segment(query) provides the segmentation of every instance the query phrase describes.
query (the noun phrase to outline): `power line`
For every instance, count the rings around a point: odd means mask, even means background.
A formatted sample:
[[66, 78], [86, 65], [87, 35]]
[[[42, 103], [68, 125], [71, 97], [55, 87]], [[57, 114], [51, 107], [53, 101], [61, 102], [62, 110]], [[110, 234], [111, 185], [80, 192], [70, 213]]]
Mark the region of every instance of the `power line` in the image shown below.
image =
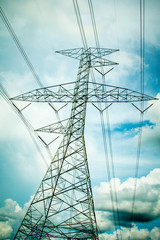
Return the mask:
[[[1, 18], [5, 25], [7, 29], [15, 43], [18, 49], [32, 74], [35, 79], [40, 87], [41, 87], [42, 89], [43, 85], [31, 62], [24, 49], [17, 36], [12, 27], [3, 10], [1, 6], [0, 7], [0, 14]], [[14, 106], [17, 109], [19, 114], [18, 114], [21, 119], [25, 124], [27, 127], [29, 131], [34, 132], [35, 135], [37, 135], [39, 140], [44, 143], [43, 139], [39, 136], [37, 134], [34, 130], [32, 126], [30, 124], [26, 119], [24, 121], [24, 117], [20, 110], [18, 108], [9, 98], [5, 97], [4, 99], [9, 103], [10, 103], [10, 105], [14, 110]], [[53, 105], [54, 104], [49, 104], [49, 105], [54, 111], [58, 120], [59, 123], [60, 121], [60, 119], [58, 111], [57, 111]], [[8, 94], [4, 87], [1, 86], [2, 96], [8, 96]], [[45, 146], [47, 150], [50, 157], [53, 158], [52, 154], [51, 153], [47, 144]], [[33, 138], [31, 134], [29, 135]], [[4, 90], [4, 94], [3, 92]]]
[[[3, 84], [0, 84], [1, 92], [1, 94], [4, 99], [14, 111], [20, 118], [25, 125], [35, 145], [43, 160], [47, 168], [48, 166], [48, 162], [47, 164], [46, 160], [35, 139], [35, 137], [42, 141], [39, 137], [40, 136], [36, 133], [31, 125], [24, 116], [21, 111], [10, 99], [9, 95], [6, 90], [2, 85]], [[51, 157], [51, 153], [48, 146], [46, 146], [46, 148], [50, 157]]]
[[[15, 43], [22, 56], [30, 70], [37, 82], [40, 87], [43, 87], [43, 85], [31, 62], [30, 61], [23, 47], [15, 33], [9, 21], [5, 15], [3, 10], [1, 6], [0, 7], [0, 14], [1, 18], [5, 25], [7, 29]], [[5, 88], [0, 84], [1, 92], [2, 96], [5, 100], [12, 108], [18, 115], [22, 121], [26, 126], [32, 139], [35, 144], [37, 149], [42, 157], [46, 165], [47, 166], [48, 166], [44, 157], [42, 153], [33, 136], [33, 133], [42, 143], [42, 139], [36, 133], [31, 125], [26, 119], [19, 108], [11, 101], [7, 92]], [[50, 157], [52, 156], [52, 155], [47, 145], [46, 144], [46, 148]]]
[[79, 28], [82, 40], [83, 45], [85, 49], [88, 48], [87, 43], [87, 42], [83, 26], [83, 24], [80, 12], [79, 7], [77, 0], [72, 0], [73, 2], [74, 8], [76, 15], [77, 21]]
[[93, 7], [92, 0], [88, 0], [88, 3], [90, 12], [91, 18], [93, 29], [94, 34], [95, 38], [96, 46], [99, 50], [100, 47], [98, 35], [96, 24], [94, 13]]
[[[37, 82], [38, 84], [41, 88], [44, 87], [40, 79], [40, 78], [34, 68], [29, 58], [18, 38], [10, 23], [5, 14], [1, 6], [0, 8], [0, 15], [7, 29], [15, 43], [24, 60], [29, 68], [33, 76]], [[52, 107], [52, 109], [54, 109], [56, 116], [59, 122], [60, 117], [59, 119], [59, 116], [58, 111], [54, 108]], [[49, 105], [51, 106], [50, 103]], [[53, 104], [51, 105], [53, 106]]]
[[[144, 94], [144, 60], [145, 42], [145, 0], [140, 0], [140, 77], [141, 93]], [[144, 106], [143, 100], [141, 103], [140, 119], [139, 126], [138, 142], [137, 149], [137, 154], [135, 170], [135, 178], [133, 194], [132, 202], [131, 215], [131, 225], [134, 219], [134, 210], [136, 198], [137, 179], [138, 178], [139, 166], [141, 149], [142, 135], [143, 120], [143, 116], [144, 110], [143, 112]], [[132, 239], [131, 238], [131, 226], [130, 224], [129, 235], [128, 240]]]
[[9, 21], [5, 15], [3, 10], [1, 6], [0, 9], [0, 15], [3, 21], [11, 36], [20, 52], [22, 56], [29, 68], [37, 82], [40, 87], [43, 87], [43, 85], [38, 75], [35, 70], [26, 53], [23, 47], [14, 31], [9, 22]]
[[[114, 197], [115, 197], [116, 207], [117, 216], [118, 220], [117, 219], [116, 221], [116, 216], [114, 216], [115, 222], [116, 226], [117, 224], [116, 222], [118, 221], [119, 228], [120, 226], [120, 220], [119, 213], [118, 200], [116, 187], [115, 180], [115, 176], [114, 163], [113, 158], [112, 143], [110, 127], [110, 123], [109, 118], [108, 107], [106, 103], [106, 109], [107, 125], [109, 144], [110, 153], [111, 163], [112, 172], [114, 188], [115, 192]], [[91, 18], [93, 29], [96, 45], [97, 48], [100, 49], [100, 45], [98, 35], [96, 23], [93, 7], [92, 0], [88, 0], [89, 7]], [[104, 120], [103, 111], [100, 112], [101, 124], [103, 136], [103, 139], [106, 139], [105, 128], [103, 122], [104, 124]], [[102, 77], [103, 82], [105, 85], [105, 79], [103, 66], [101, 67]], [[106, 140], [102, 140], [106, 142], [103, 144], [107, 146], [107, 144]], [[110, 170], [110, 167], [108, 163], [107, 164], [107, 168], [108, 166]], [[120, 237], [122, 240], [121, 231], [120, 233]], [[116, 230], [117, 239], [118, 238], [118, 234]], [[107, 153], [106, 158], [107, 159], [108, 159], [107, 155], [108, 155]], [[111, 174], [109, 173], [108, 173], [109, 175]], [[93, 74], [92, 75], [93, 77]], [[101, 106], [100, 107], [101, 109]], [[112, 190], [111, 191], [112, 193]], [[113, 207], [114, 209], [114, 206]]]
[[[118, 224], [119, 228], [121, 225], [119, 211], [118, 201], [117, 190], [115, 181], [116, 175], [115, 177], [114, 162], [113, 155], [112, 142], [111, 131], [110, 126], [110, 122], [108, 108], [106, 109], [107, 125], [108, 133], [109, 145], [110, 153], [111, 163], [112, 169], [113, 181], [115, 193], [116, 210], [117, 214]], [[120, 236], [121, 240], [122, 240], [122, 235], [120, 230]]]
[[[110, 168], [108, 159], [107, 146], [105, 131], [104, 122], [103, 112], [101, 115], [100, 113], [102, 131], [104, 145], [105, 155], [107, 167], [108, 174], [109, 180], [110, 189], [110, 193], [112, 205], [113, 214], [114, 218], [115, 230], [117, 224], [115, 211], [114, 207], [113, 192], [112, 187], [110, 182], [111, 178], [110, 173]], [[84, 48], [87, 48], [87, 42], [84, 30], [82, 21], [78, 4], [77, 0], [73, 0], [73, 3], [76, 15], [79, 28], [82, 40], [82, 41]], [[98, 36], [96, 25], [93, 8], [92, 1], [88, 0], [89, 7], [90, 11], [93, 28], [94, 33], [95, 37], [96, 43], [97, 48], [100, 48]], [[92, 77], [93, 79], [93, 71], [91, 68]], [[114, 169], [112, 164], [112, 170]], [[116, 193], [116, 188], [115, 190], [115, 195]], [[116, 196], [116, 200], [117, 202], [117, 198]], [[118, 211], [118, 206], [117, 209]], [[118, 240], [118, 235], [117, 238]], [[110, 142], [111, 144], [111, 141]], [[111, 147], [110, 148], [111, 150]], [[115, 184], [114, 185], [115, 187]], [[119, 214], [118, 215], [119, 217]], [[117, 231], [116, 232], [117, 234]]]
[[140, 69], [141, 77], [140, 75], [141, 81], [141, 92], [144, 93], [144, 61], [145, 45], [145, 0], [140, 0], [140, 54], [141, 58]]
[[[116, 205], [117, 205], [115, 209], [114, 202], [114, 196], [112, 187], [111, 182], [110, 162], [109, 161], [108, 150], [107, 143], [106, 138], [107, 140], [106, 133], [104, 119], [104, 115], [102, 110], [101, 110], [102, 108], [100, 103], [98, 103], [98, 106], [100, 114], [101, 128], [103, 140], [103, 145], [104, 149], [105, 159], [106, 166], [108, 179], [109, 187], [110, 196], [111, 200], [113, 216], [116, 233], [117, 240], [118, 238], [118, 233], [116, 228], [117, 224], [117, 219], [116, 212], [117, 210], [117, 214], [119, 217], [118, 209], [117, 197], [115, 197]], [[117, 196], [116, 192], [115, 181], [115, 176], [113, 172], [113, 179], [114, 183], [115, 195]], [[92, 75], [91, 75], [93, 83], [96, 83], [95, 80], [94, 75], [92, 70], [91, 72]], [[113, 159], [112, 157], [112, 161], [111, 163], [112, 167], [112, 171], [114, 172], [114, 168]], [[111, 143], [111, 139], [110, 138], [109, 143], [110, 151], [112, 151]], [[107, 127], [109, 127], [109, 122], [108, 121]], [[111, 128], [108, 128], [108, 134], [110, 130], [110, 129]], [[119, 224], [119, 218], [118, 219], [118, 226]], [[95, 92], [97, 91], [95, 88]], [[95, 87], [96, 84], [94, 84]], [[108, 136], [111, 137], [111, 135]], [[113, 158], [113, 155], [112, 156]]]

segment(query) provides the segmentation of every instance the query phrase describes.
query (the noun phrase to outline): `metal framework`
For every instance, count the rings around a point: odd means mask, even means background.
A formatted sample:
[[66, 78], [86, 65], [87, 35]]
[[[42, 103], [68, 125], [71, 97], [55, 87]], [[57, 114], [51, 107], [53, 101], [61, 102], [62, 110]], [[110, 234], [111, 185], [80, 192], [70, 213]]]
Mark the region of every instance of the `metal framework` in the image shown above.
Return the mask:
[[84, 135], [86, 108], [87, 102], [95, 103], [98, 102], [134, 102], [151, 100], [155, 98], [127, 89], [113, 86], [89, 82], [89, 76], [90, 68], [93, 67], [116, 65], [117, 63], [107, 60], [104, 57], [118, 50], [100, 48], [79, 48], [73, 49], [58, 51], [57, 52], [64, 55], [81, 60], [80, 61], [77, 77], [77, 81], [72, 83], [57, 85], [52, 87], [42, 88], [23, 94], [11, 99], [14, 100], [37, 102], [72, 102], [72, 106], [70, 118], [60, 122], [38, 129], [38, 131], [53, 132], [64, 134], [63, 139], [44, 177], [16, 234], [14, 239], [18, 240], [31, 239], [99, 239], [98, 234], [94, 205], [90, 178], [86, 151]]

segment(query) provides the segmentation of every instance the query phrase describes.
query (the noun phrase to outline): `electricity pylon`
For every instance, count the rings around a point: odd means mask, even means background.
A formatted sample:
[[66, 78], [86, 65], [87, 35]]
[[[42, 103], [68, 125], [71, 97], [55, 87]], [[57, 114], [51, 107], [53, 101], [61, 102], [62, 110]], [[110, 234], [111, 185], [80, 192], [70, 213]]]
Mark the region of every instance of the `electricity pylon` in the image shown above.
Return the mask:
[[104, 57], [118, 50], [100, 48], [78, 48], [73, 49], [58, 51], [57, 52], [64, 55], [81, 60], [80, 61], [77, 77], [77, 81], [73, 83], [63, 84], [45, 88], [41, 88], [18, 96], [11, 99], [14, 100], [37, 102], [72, 102], [71, 114], [65, 127], [59, 122], [39, 129], [39, 131], [63, 133], [64, 137], [42, 181], [16, 234], [14, 239], [18, 240], [30, 239], [98, 239], [98, 233], [95, 212], [89, 171], [85, 144], [84, 133], [86, 110], [87, 102], [95, 103], [104, 102], [132, 102], [152, 100], [152, 97], [124, 88], [117, 87], [96, 83], [89, 82], [89, 75], [91, 67], [98, 67], [116, 65], [117, 63], [108, 60]]

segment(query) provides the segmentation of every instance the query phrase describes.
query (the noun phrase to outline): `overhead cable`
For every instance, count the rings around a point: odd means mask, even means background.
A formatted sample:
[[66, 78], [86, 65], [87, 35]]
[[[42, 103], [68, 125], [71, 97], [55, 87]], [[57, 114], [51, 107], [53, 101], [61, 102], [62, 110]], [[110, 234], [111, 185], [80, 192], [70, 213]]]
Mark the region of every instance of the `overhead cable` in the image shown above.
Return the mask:
[[[84, 48], [87, 48], [87, 42], [85, 34], [81, 17], [77, 0], [73, 0], [73, 3], [76, 15], [79, 28], [81, 35], [82, 41]], [[110, 173], [109, 161], [108, 160], [106, 161], [108, 168], [107, 166], [108, 173], [110, 188], [110, 195], [112, 204], [112, 208], [114, 219], [114, 221], [115, 229], [117, 224], [116, 218], [113, 199], [113, 192], [112, 187], [110, 181], [111, 180]], [[96, 36], [96, 45], [98, 49], [99, 47], [99, 43], [98, 36], [96, 28], [96, 26], [95, 22], [93, 8], [91, 0], [89, 3], [90, 10], [92, 21], [94, 25], [94, 33]], [[105, 128], [103, 122], [104, 122], [103, 113], [101, 116], [101, 120], [102, 132], [105, 151], [105, 155], [106, 159], [108, 159], [107, 146], [105, 132]], [[93, 71], [91, 71], [91, 74], [93, 74]], [[117, 238], [118, 240], [118, 235]], [[116, 232], [117, 234], [117, 231]]]
[[[25, 125], [35, 145], [43, 160], [46, 166], [47, 167], [48, 167], [48, 163], [47, 163], [45, 158], [40, 148], [35, 139], [35, 137], [38, 138], [39, 136], [34, 130], [30, 123], [29, 123], [20, 110], [10, 99], [10, 98], [6, 90], [2, 85], [3, 84], [0, 84], [1, 94], [4, 99], [10, 106], [14, 111], [20, 118]], [[50, 157], [51, 157], [51, 153], [48, 146], [46, 146], [46, 148]]]
[[98, 48], [100, 48], [100, 46], [99, 42], [97, 29], [96, 24], [94, 13], [93, 7], [92, 0], [88, 0], [88, 3], [90, 12], [91, 18], [93, 29], [94, 34], [95, 38], [96, 46]]
[[78, 24], [81, 36], [83, 45], [85, 49], [88, 47], [87, 44], [87, 42], [85, 34], [82, 20], [80, 12], [79, 7], [77, 0], [71, 0], [73, 1], [74, 9], [75, 11]]
[[[7, 28], [7, 29], [15, 43], [23, 58], [30, 70], [33, 76], [37, 82], [38, 84], [41, 88], [44, 87], [41, 80], [40, 79], [40, 78], [34, 68], [32, 64], [23, 47], [18, 38], [11, 25], [9, 21], [5, 15], [4, 11], [3, 10], [1, 6], [0, 8], [0, 15], [4, 23]], [[57, 119], [59, 120], [59, 116], [58, 111], [54, 108], [52, 107], [52, 109], [54, 109]], [[49, 105], [51, 106], [50, 103]], [[53, 106], [53, 104], [51, 105]]]
[[43, 87], [43, 85], [38, 75], [35, 70], [26, 53], [23, 47], [14, 31], [9, 22], [9, 21], [5, 15], [3, 10], [1, 6], [0, 9], [0, 15], [9, 32], [11, 36], [18, 48], [21, 54], [29, 68], [36, 80], [40, 87]]
[[[33, 76], [37, 82], [42, 89], [43, 85], [31, 62], [24, 49], [18, 38], [13, 29], [9, 21], [5, 15], [5, 14], [1, 6], [0, 7], [0, 15], [7, 29], [15, 43], [23, 58], [30, 70]], [[49, 104], [55, 112], [57, 118], [60, 123], [60, 118], [58, 112], [53, 105], [54, 104]], [[24, 121], [24, 116], [17, 107], [19, 114], [19, 115], [21, 119], [25, 124], [27, 123], [29, 124], [27, 120]], [[52, 158], [53, 157], [49, 149], [47, 149], [48, 152], [50, 157]], [[10, 102], [10, 107], [11, 105], [13, 109], [13, 104], [16, 108], [16, 105], [14, 104], [8, 99]], [[1, 85], [2, 92], [3, 90], [5, 91], [4, 94], [5, 95], [7, 96], [5, 89]], [[8, 102], [6, 98], [4, 99]], [[35, 130], [31, 127], [33, 131]], [[41, 141], [43, 140], [39, 138]], [[47, 144], [46, 147], [47, 148], [48, 148]], [[36, 132], [35, 135], [37, 135]]]
[[[117, 219], [119, 220], [116, 220], [116, 216], [114, 216], [115, 224], [119, 226], [120, 228], [120, 220], [118, 203], [118, 199], [116, 187], [115, 180], [114, 159], [113, 161], [113, 157], [112, 143], [111, 134], [110, 125], [108, 109], [107, 103], [106, 106], [107, 128], [109, 144], [110, 153], [111, 165], [114, 189], [114, 194], [113, 193], [112, 186], [110, 187], [111, 189], [111, 195], [113, 195], [114, 195], [114, 197], [112, 196], [113, 200], [115, 197], [116, 206], [115, 209], [115, 213], [114, 215], [117, 213]], [[94, 13], [93, 7], [92, 0], [88, 0], [89, 7], [91, 18], [93, 29], [96, 45], [96, 46], [99, 50], [100, 46], [97, 29], [96, 22], [95, 18]], [[100, 114], [101, 123], [103, 138], [105, 148], [107, 147], [106, 136], [105, 128], [104, 124], [104, 120], [103, 111], [101, 111]], [[102, 77], [103, 82], [105, 85], [105, 79], [103, 66], [101, 67]], [[109, 163], [109, 160], [107, 160], [107, 168], [111, 169], [110, 168]], [[109, 169], [108, 174], [110, 177], [109, 181], [111, 180], [110, 171]], [[121, 231], [120, 233], [120, 237], [122, 240]], [[108, 159], [108, 153], [105, 158]], [[116, 231], [117, 237], [118, 239], [118, 234]], [[106, 155], [106, 150], [105, 153]], [[100, 103], [99, 105], [101, 105]], [[118, 221], [118, 225], [117, 223]], [[92, 75], [93, 77], [93, 74]], [[101, 109], [101, 106], [100, 107]], [[114, 209], [114, 206], [113, 207]]]
[[[104, 116], [103, 111], [101, 111], [102, 108], [100, 103], [98, 101], [98, 108], [100, 109], [99, 113], [100, 111], [101, 130], [102, 131], [103, 143], [105, 159], [106, 166], [108, 179], [109, 188], [111, 203], [113, 215], [113, 218], [115, 227], [116, 235], [117, 239], [119, 239], [118, 234], [116, 227], [118, 225], [120, 225], [119, 218], [118, 202], [116, 190], [115, 180], [114, 167], [112, 149], [111, 145], [112, 145], [111, 141], [110, 126], [109, 122], [109, 118], [107, 118], [108, 122], [107, 124], [109, 137], [109, 146], [111, 155], [111, 168], [110, 166], [109, 156], [108, 153], [107, 140], [105, 126]], [[112, 187], [111, 180], [111, 174], [110, 167], [111, 169], [112, 167], [113, 182], [114, 186]], [[97, 83], [95, 81], [93, 71], [91, 71], [91, 75], [93, 83]], [[116, 207], [114, 204], [114, 199], [115, 197]], [[114, 187], [115, 193], [113, 193], [113, 187]], [[95, 92], [97, 91], [94, 84]], [[96, 95], [98, 95], [97, 93]]]
[[[143, 122], [144, 104], [142, 100], [141, 104], [141, 108], [140, 115], [138, 140], [137, 151], [136, 163], [135, 170], [135, 178], [133, 194], [131, 210], [131, 214], [129, 234], [128, 240], [132, 239], [131, 238], [131, 229], [132, 225], [131, 225], [134, 220], [134, 210], [136, 198], [136, 192], [138, 176], [139, 168], [140, 157], [141, 151], [142, 133]], [[145, 0], [140, 0], [140, 80], [141, 90], [141, 94], [144, 94], [144, 62], [145, 44]]]

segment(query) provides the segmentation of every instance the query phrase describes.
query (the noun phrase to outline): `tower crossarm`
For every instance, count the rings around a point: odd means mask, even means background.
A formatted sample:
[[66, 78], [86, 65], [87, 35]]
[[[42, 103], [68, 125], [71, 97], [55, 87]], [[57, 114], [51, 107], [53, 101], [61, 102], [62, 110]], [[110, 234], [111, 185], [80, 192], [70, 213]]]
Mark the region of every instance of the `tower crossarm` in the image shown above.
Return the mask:
[[82, 57], [82, 55], [87, 55], [88, 53], [91, 57], [92, 58], [93, 56], [97, 58], [101, 58], [115, 52], [120, 51], [117, 49], [99, 48], [98, 48], [91, 47], [86, 49], [82, 48], [78, 48], [63, 50], [56, 51], [56, 53], [57, 53], [70, 57], [80, 60]]
[[[79, 97], [80, 95], [81, 99], [86, 98], [89, 103], [102, 102], [108, 102], [112, 103], [117, 102], [115, 103], [122, 102], [135, 102], [144, 101], [157, 100], [157, 99], [151, 96], [132, 90], [125, 88], [97, 83], [88, 82], [88, 96], [86, 96], [86, 92], [84, 91], [79, 92]], [[65, 102], [70, 103], [68, 102], [73, 102], [74, 98], [74, 86], [75, 82], [72, 82], [72, 83], [57, 85], [49, 87], [37, 89], [20, 95], [16, 97], [12, 98], [12, 100], [26, 101], [33, 102], [60, 102], [64, 103]]]
[[[53, 133], [62, 134], [66, 134], [67, 124], [69, 119], [64, 119], [66, 120], [62, 120], [62, 121], [51, 124], [48, 125], [38, 129], [36, 129], [36, 131], [41, 132]], [[81, 133], [81, 126], [79, 126], [79, 129], [77, 128], [74, 134], [76, 135], [80, 135]], [[78, 124], [79, 120], [79, 118], [76, 119], [76, 115], [75, 118], [75, 123]]]
[[38, 129], [35, 131], [44, 132], [53, 133], [64, 134], [66, 133], [67, 123], [69, 119], [65, 119], [65, 120], [54, 123]]
[[10, 99], [13, 100], [25, 101], [34, 102], [71, 102], [73, 101], [73, 97], [74, 87], [75, 82], [71, 83], [65, 84], [62, 84], [49, 87], [41, 88], [33, 90], [23, 94], [17, 96], [13, 98]]
[[134, 102], [147, 101], [154, 100], [158, 100], [158, 99], [148, 95], [129, 89], [116, 86], [107, 85], [98, 83], [90, 83], [89, 85], [88, 98], [88, 102], [94, 103], [95, 102], [102, 102], [117, 103]]
[[84, 55], [85, 59], [88, 55], [90, 57], [90, 61], [91, 61], [90, 67], [97, 67], [106, 66], [117, 65], [118, 63], [105, 59], [104, 57], [112, 53], [119, 51], [118, 49], [114, 49], [100, 48], [93, 48], [91, 47], [86, 49], [82, 48], [78, 48], [65, 50], [56, 51], [56, 53], [61, 53], [59, 54], [65, 55], [69, 57], [71, 57], [79, 60], [83, 58]]

